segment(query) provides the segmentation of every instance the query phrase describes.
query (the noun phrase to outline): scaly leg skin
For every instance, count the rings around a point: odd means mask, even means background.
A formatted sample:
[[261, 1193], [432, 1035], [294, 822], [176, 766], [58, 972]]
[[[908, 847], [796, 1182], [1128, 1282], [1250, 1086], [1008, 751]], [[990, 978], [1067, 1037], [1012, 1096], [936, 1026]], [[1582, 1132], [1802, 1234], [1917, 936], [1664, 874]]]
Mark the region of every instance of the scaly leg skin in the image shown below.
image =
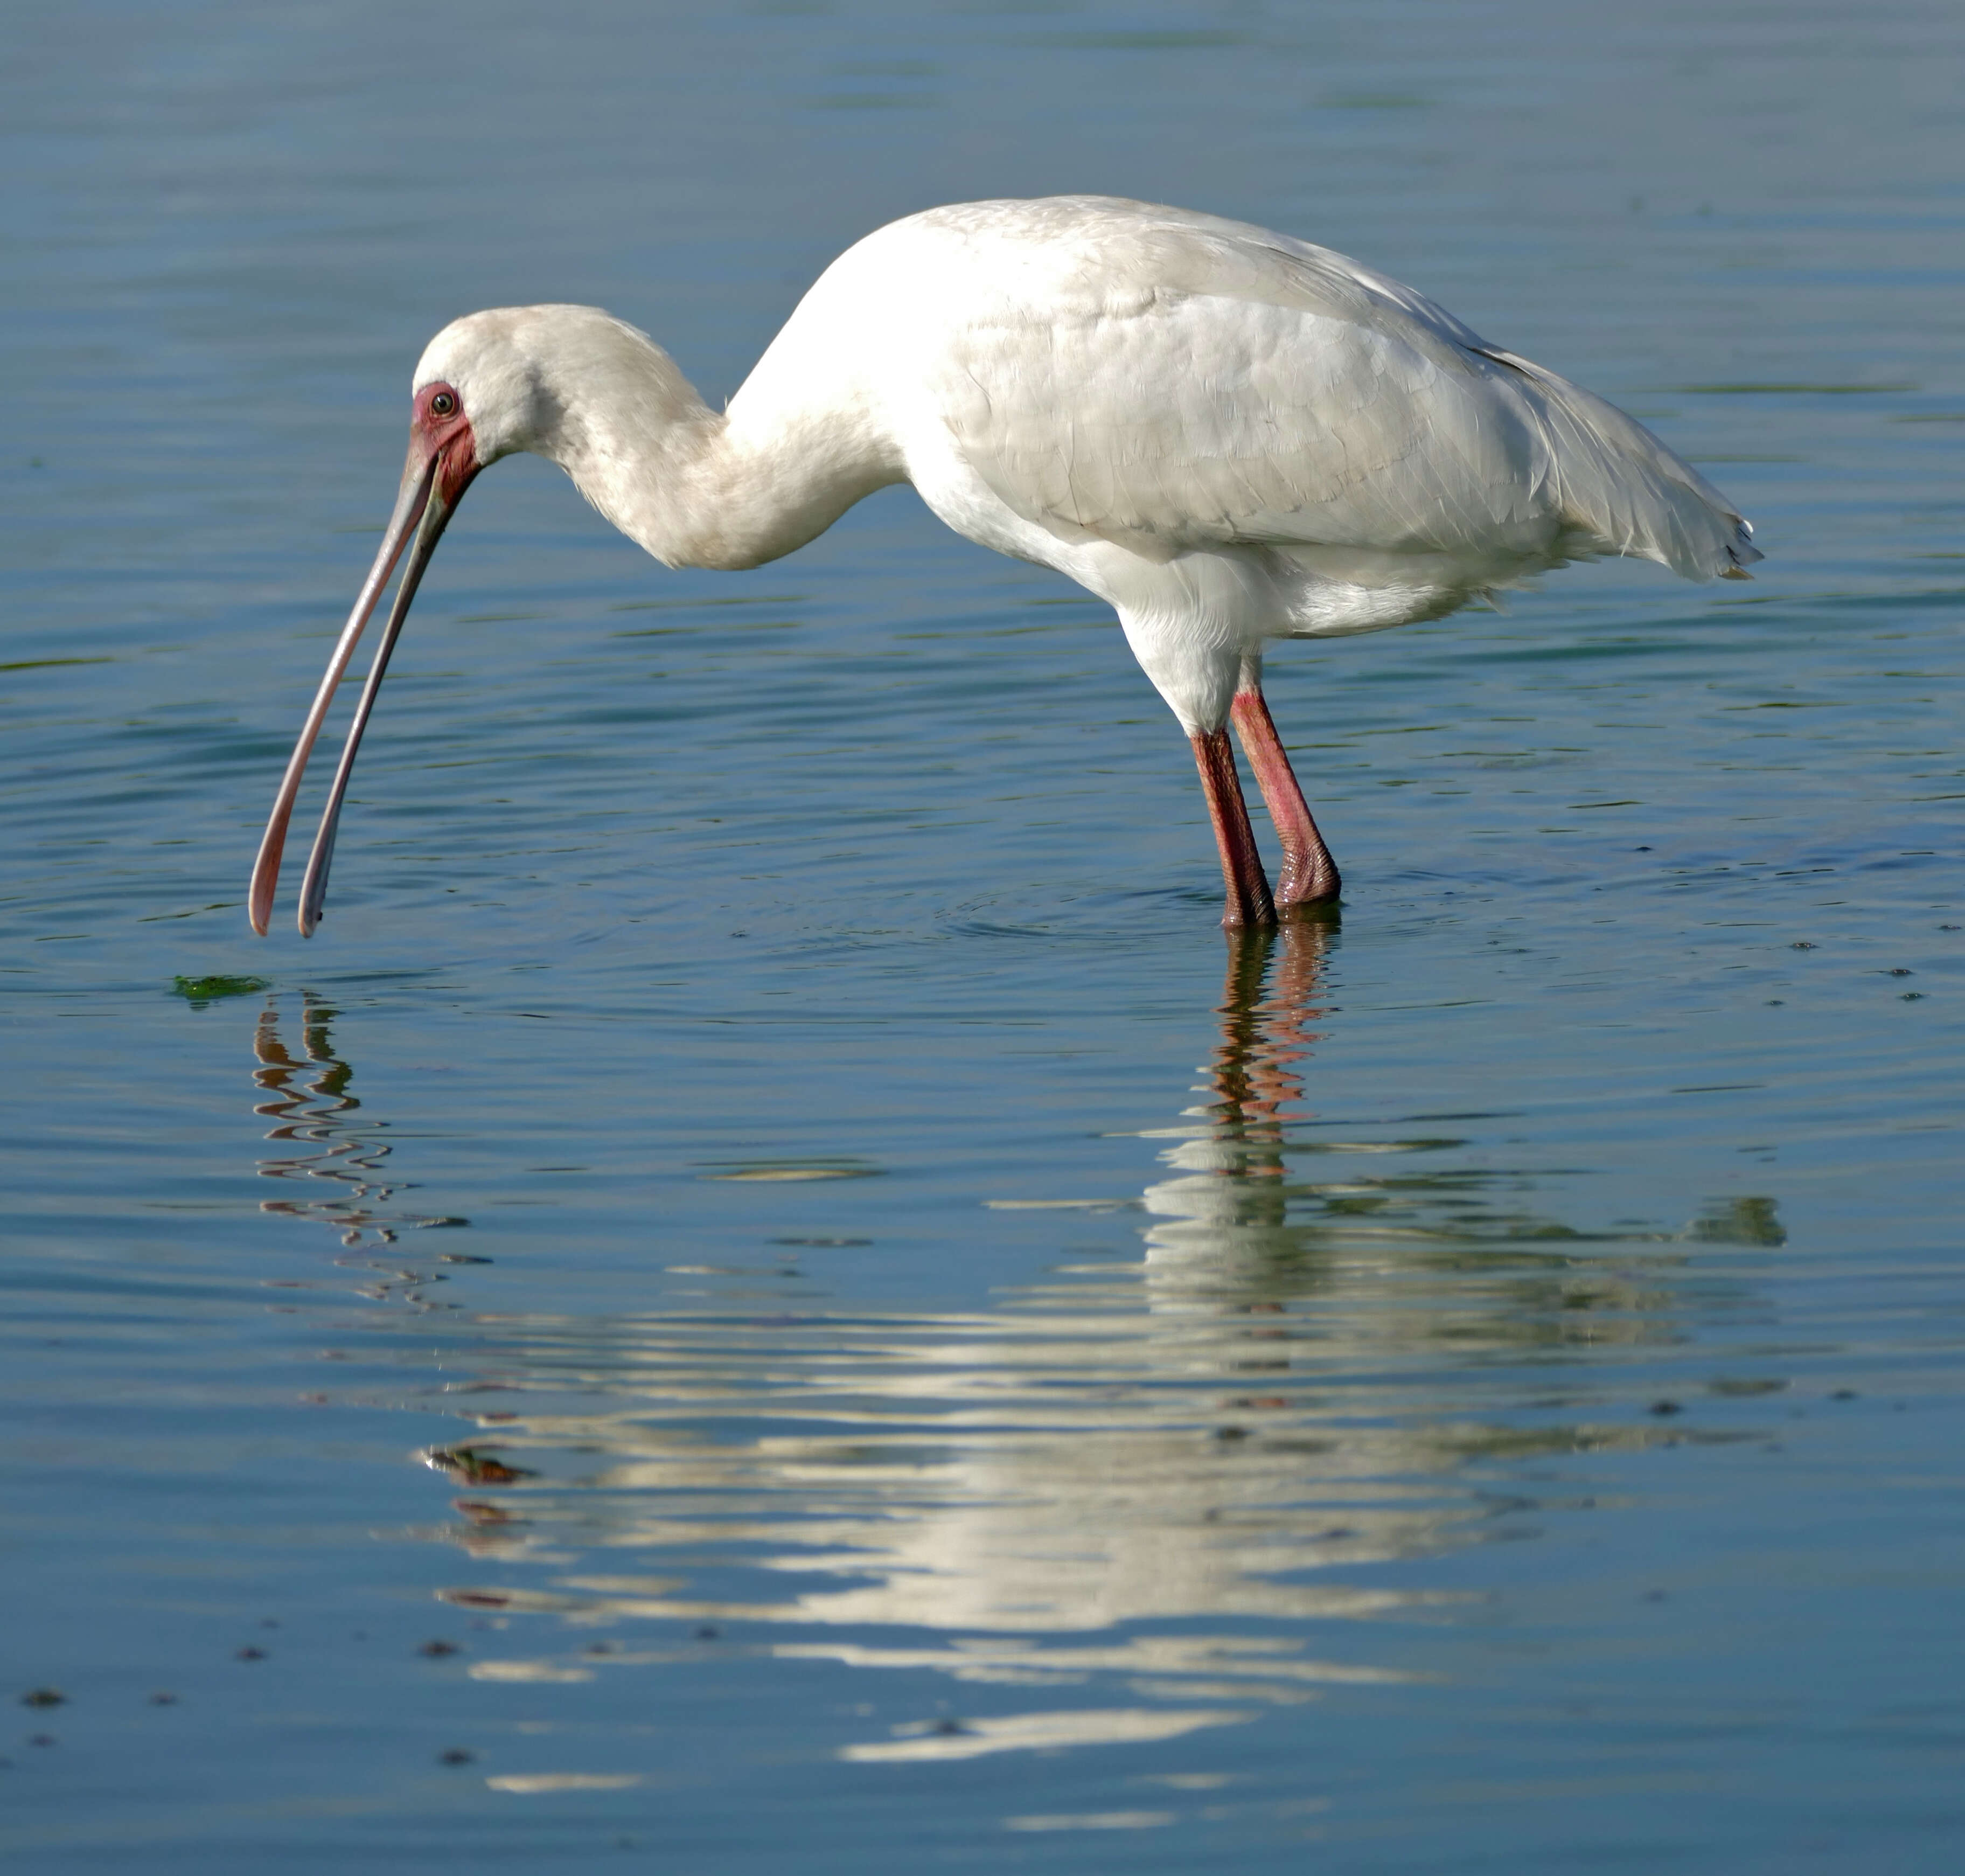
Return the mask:
[[1260, 689], [1259, 675], [1253, 676], [1246, 670], [1232, 706], [1232, 719], [1283, 847], [1284, 864], [1274, 904], [1283, 919], [1326, 909], [1337, 900], [1341, 890], [1341, 877], [1304, 800]]
[[1273, 925], [1277, 921], [1275, 910], [1253, 833], [1226, 728], [1193, 735], [1191, 739], [1217, 841], [1227, 891], [1227, 904], [1222, 922], [1227, 928]]

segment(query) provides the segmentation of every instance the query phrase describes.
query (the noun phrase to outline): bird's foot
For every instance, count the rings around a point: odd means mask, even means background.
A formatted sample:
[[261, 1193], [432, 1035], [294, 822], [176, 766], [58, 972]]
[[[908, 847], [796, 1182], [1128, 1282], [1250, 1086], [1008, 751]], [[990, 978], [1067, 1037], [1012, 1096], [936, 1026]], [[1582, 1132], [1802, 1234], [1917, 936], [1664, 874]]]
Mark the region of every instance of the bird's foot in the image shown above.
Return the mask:
[[1285, 922], [1327, 919], [1336, 916], [1339, 904], [1343, 883], [1336, 867], [1320, 841], [1316, 852], [1301, 854], [1286, 852], [1284, 867], [1274, 899], [1277, 917]]
[[1279, 922], [1278, 911], [1266, 893], [1259, 902], [1244, 904], [1231, 900], [1227, 905], [1220, 922], [1224, 929], [1230, 932], [1274, 931]]

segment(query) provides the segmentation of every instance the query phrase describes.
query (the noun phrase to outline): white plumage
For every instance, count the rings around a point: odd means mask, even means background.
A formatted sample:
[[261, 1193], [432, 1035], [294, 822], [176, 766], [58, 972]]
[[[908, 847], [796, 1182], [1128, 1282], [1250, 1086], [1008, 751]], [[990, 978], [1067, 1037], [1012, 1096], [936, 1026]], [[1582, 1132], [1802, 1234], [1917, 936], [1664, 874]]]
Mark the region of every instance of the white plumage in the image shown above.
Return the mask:
[[1232, 713], [1285, 842], [1284, 910], [1334, 898], [1338, 881], [1260, 701], [1261, 652], [1271, 639], [1362, 632], [1431, 617], [1573, 559], [1611, 554], [1651, 558], [1689, 578], [1736, 577], [1760, 555], [1726, 499], [1639, 424], [1584, 389], [1486, 342], [1423, 296], [1333, 252], [1241, 223], [1113, 198], [1076, 197], [941, 208], [889, 225], [849, 249], [816, 282], [723, 414], [712, 412], [646, 336], [598, 310], [552, 305], [478, 313], [445, 329], [417, 366], [411, 453], [396, 520], [291, 764], [254, 880], [253, 922], [263, 931], [287, 817], [314, 734], [375, 597], [413, 528], [417, 543], [326, 816], [302, 909], [303, 930], [317, 918], [346, 772], [407, 598], [451, 509], [476, 470], [518, 449], [558, 462], [603, 514], [668, 564], [753, 566], [802, 545], [874, 488], [906, 480], [954, 529], [987, 546], [1056, 568], [1114, 606], [1137, 659], [1193, 739], [1221, 842], [1231, 924], [1272, 915], [1224, 734]]

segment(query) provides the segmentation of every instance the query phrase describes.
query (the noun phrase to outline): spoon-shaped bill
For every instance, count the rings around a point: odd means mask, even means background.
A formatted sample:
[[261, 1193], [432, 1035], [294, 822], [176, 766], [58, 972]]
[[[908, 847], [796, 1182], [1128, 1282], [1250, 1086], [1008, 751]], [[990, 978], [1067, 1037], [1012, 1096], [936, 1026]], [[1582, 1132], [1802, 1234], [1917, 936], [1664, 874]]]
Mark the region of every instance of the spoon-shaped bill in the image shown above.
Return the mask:
[[423, 518], [438, 473], [441, 458], [412, 447], [399, 495], [381, 547], [340, 636], [287, 767], [254, 864], [249, 893], [249, 916], [254, 932], [263, 936], [267, 932], [290, 818], [307, 765], [339, 684], [381, 594], [405, 545]]
[[454, 508], [445, 501], [439, 481], [424, 506], [410, 554], [349, 729], [304, 875], [297, 919], [302, 936], [311, 936], [323, 912], [328, 878], [342, 808], [354, 763], [392, 652], [423, 576]]

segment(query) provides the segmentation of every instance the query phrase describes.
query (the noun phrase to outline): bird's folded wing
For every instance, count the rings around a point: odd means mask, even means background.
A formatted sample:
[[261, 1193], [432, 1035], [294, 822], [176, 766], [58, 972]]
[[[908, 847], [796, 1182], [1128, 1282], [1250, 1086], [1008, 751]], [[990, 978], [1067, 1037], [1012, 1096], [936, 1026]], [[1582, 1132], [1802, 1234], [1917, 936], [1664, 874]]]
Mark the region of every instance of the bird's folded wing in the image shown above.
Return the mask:
[[1632, 420], [1551, 373], [1484, 346], [1475, 333], [1419, 295], [1325, 250], [1220, 227], [1128, 230], [1125, 246], [1061, 278], [1052, 267], [1031, 282], [1000, 273], [934, 361], [935, 393], [958, 452], [992, 491], [1017, 514], [1066, 539], [1107, 539], [1156, 558], [1233, 545], [1317, 545], [1487, 560], [1636, 552], [1697, 577], [1728, 570], [1729, 542], [1757, 558], [1719, 494]]

